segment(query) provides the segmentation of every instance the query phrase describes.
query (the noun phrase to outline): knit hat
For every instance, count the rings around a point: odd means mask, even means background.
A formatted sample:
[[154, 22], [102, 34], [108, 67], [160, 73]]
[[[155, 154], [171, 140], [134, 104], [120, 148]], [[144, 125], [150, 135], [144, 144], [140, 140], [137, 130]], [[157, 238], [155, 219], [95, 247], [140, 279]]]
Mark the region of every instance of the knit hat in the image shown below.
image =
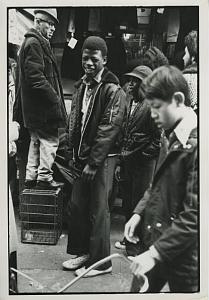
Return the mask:
[[85, 49], [96, 50], [101, 50], [103, 56], [106, 56], [107, 54], [107, 46], [105, 40], [100, 37], [96, 36], [91, 36], [87, 38], [86, 39], [83, 44], [82, 51]]
[[148, 67], [143, 65], [135, 67], [130, 73], [123, 74], [127, 76], [132, 76], [137, 78], [141, 80], [145, 79], [148, 76], [152, 73], [152, 70]]
[[167, 58], [161, 50], [154, 46], [150, 48], [145, 52], [143, 59], [143, 64], [148, 66], [153, 70], [163, 65], [168, 65], [169, 63]]

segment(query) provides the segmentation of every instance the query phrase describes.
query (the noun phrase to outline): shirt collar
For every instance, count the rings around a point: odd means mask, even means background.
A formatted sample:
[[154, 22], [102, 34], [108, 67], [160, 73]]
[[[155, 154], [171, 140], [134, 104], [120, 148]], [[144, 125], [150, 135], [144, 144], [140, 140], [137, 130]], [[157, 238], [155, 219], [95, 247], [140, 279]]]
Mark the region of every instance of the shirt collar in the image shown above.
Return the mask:
[[197, 127], [197, 116], [195, 112], [190, 107], [186, 107], [184, 116], [183, 118], [179, 123], [174, 130], [174, 132], [177, 138], [184, 148], [186, 146], [188, 139], [192, 130]]
[[[95, 76], [92, 80], [94, 80], [98, 83], [100, 83], [102, 78], [102, 74], [104, 70], [104, 68], [102, 68]], [[89, 84], [89, 81], [87, 81], [87, 77], [85, 74], [82, 78], [82, 79], [85, 84]]]

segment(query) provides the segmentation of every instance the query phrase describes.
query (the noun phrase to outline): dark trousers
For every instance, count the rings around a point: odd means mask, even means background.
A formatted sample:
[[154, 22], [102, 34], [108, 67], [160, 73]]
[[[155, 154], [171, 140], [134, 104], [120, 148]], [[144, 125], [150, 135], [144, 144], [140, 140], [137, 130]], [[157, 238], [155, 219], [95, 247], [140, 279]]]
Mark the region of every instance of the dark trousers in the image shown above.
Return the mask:
[[[117, 158], [118, 157], [109, 157], [104, 162], [97, 172], [93, 182], [85, 182], [80, 178], [76, 180], [73, 186], [71, 197], [68, 207], [69, 213], [69, 223], [68, 240], [67, 253], [79, 255], [88, 253], [90, 254], [90, 258], [86, 265], [88, 267], [99, 260], [111, 254], [110, 253], [110, 213], [108, 201], [112, 191], [113, 179]], [[105, 269], [111, 267], [111, 262], [108, 262], [97, 269]]]
[[[169, 267], [162, 263], [158, 263], [153, 269], [146, 274], [148, 278], [149, 283], [149, 287], [146, 293], [159, 293], [167, 282], [168, 284], [170, 293], [187, 293], [198, 292], [199, 286], [198, 288], [199, 283], [197, 277], [195, 279], [194, 275], [193, 278], [188, 278], [188, 273], [186, 278], [186, 276], [184, 276], [176, 275], [173, 271], [173, 269]], [[130, 292], [133, 293], [138, 293], [140, 284], [138, 281], [137, 277], [133, 276], [132, 286]]]
[[152, 180], [156, 163], [156, 160], [153, 159], [149, 160], [145, 158], [139, 160], [131, 159], [123, 162], [122, 171], [123, 182], [121, 186], [122, 191], [123, 205], [124, 214], [126, 218], [126, 222], [129, 220], [133, 213], [134, 208], [142, 197], [143, 197], [144, 193], [149, 186]]

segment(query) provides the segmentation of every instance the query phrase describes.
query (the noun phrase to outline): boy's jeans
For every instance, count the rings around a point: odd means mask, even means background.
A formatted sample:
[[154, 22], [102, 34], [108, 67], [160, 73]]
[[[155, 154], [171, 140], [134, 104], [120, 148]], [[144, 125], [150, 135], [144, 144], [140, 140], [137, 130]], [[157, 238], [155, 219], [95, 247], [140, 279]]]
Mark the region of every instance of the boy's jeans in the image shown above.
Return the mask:
[[49, 182], [53, 179], [52, 175], [53, 175], [52, 167], [56, 156], [56, 152], [59, 144], [58, 131], [57, 129], [49, 130], [37, 129], [29, 130], [31, 140], [30, 143], [28, 155], [28, 160], [26, 168], [26, 180], [32, 180], [45, 181]]

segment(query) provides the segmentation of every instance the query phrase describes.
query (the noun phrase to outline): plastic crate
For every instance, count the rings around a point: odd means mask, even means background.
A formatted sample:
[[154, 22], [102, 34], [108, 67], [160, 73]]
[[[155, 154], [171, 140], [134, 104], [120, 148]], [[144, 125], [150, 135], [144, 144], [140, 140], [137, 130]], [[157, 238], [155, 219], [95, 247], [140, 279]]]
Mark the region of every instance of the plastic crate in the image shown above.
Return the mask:
[[21, 193], [20, 202], [20, 208], [21, 230], [21, 242], [26, 243], [48, 244], [55, 245], [60, 237], [62, 230], [62, 222], [63, 200], [63, 196], [62, 189], [58, 188], [57, 190], [46, 190], [26, 189]]

